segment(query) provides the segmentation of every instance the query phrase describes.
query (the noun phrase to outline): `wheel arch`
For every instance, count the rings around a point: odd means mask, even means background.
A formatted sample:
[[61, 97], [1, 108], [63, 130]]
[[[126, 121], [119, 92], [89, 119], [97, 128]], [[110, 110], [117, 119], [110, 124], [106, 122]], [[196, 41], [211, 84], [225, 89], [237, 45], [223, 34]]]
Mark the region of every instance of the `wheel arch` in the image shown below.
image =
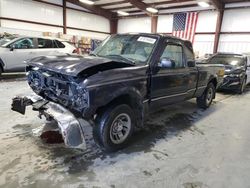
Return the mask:
[[5, 65], [1, 58], [0, 59], [0, 68], [2, 71], [3, 73], [4, 71], [4, 69]]
[[218, 82], [216, 77], [211, 77], [208, 83], [209, 85], [209, 83], [213, 83], [215, 88], [217, 88], [217, 86]]
[[126, 90], [127, 92], [125, 93], [121, 91], [121, 92], [115, 94], [114, 97], [102, 106], [100, 106], [95, 110], [95, 114], [99, 114], [104, 112], [109, 107], [121, 104], [126, 104], [131, 107], [132, 110], [134, 111], [136, 119], [136, 126], [142, 126], [143, 124], [143, 112], [144, 114], [143, 105], [143, 98], [138, 90], [134, 89], [135, 88], [131, 88]]

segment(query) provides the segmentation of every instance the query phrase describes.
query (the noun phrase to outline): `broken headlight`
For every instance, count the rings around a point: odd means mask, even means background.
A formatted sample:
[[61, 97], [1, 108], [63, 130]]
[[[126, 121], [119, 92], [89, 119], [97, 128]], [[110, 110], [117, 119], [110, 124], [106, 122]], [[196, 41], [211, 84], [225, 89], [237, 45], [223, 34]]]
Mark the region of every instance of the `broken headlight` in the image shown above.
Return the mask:
[[74, 94], [73, 105], [74, 106], [79, 109], [81, 109], [87, 107], [89, 103], [89, 95], [87, 90], [79, 86], [76, 89], [76, 93]]
[[27, 75], [28, 83], [33, 90], [38, 94], [41, 92], [42, 88], [42, 79], [38, 73], [39, 72], [34, 71], [31, 71], [27, 72]]

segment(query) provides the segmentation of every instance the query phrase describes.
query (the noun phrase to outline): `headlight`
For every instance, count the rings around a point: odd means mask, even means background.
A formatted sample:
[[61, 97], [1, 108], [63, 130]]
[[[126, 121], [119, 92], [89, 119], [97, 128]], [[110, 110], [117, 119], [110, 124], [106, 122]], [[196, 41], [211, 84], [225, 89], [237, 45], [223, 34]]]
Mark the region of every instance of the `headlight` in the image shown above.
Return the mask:
[[74, 106], [78, 108], [83, 108], [88, 106], [89, 102], [89, 95], [87, 90], [83, 88], [78, 86], [76, 89], [76, 94], [74, 96]]
[[233, 71], [232, 70], [232, 74], [238, 74], [238, 75], [242, 74], [243, 70], [241, 69], [237, 69]]

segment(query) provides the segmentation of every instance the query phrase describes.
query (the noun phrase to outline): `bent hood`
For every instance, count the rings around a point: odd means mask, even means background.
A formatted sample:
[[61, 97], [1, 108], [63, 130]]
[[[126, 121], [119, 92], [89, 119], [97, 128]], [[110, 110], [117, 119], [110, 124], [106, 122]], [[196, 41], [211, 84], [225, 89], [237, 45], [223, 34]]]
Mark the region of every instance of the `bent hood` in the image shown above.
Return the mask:
[[[110, 59], [92, 56], [88, 56], [84, 57], [80, 56], [41, 56], [29, 60], [27, 61], [27, 65], [29, 66], [38, 67], [42, 69], [51, 71], [66, 75], [73, 76], [77, 76], [84, 71], [90, 68], [95, 68], [97, 69], [101, 67], [101, 71], [115, 68], [119, 68], [123, 67], [132, 66], [132, 65], [126, 63], [120, 62], [115, 61]], [[110, 66], [111, 62], [113, 66]], [[103, 67], [105, 67], [106, 64], [106, 68]]]

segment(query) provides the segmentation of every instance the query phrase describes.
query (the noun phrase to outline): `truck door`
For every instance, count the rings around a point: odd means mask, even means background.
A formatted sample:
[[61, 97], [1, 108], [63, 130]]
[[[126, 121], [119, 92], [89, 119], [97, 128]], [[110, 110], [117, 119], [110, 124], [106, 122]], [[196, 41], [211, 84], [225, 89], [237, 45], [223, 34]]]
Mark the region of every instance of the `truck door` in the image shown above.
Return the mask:
[[[164, 48], [160, 58], [156, 60], [154, 68], [152, 72], [151, 81], [151, 94], [150, 92], [151, 104], [153, 106], [160, 106], [173, 103], [179, 101], [185, 100], [187, 94], [189, 77], [189, 72], [185, 65], [186, 64], [185, 59], [183, 47], [181, 44], [173, 42], [169, 42], [164, 43]], [[164, 61], [172, 63], [172, 66], [163, 66]]]

